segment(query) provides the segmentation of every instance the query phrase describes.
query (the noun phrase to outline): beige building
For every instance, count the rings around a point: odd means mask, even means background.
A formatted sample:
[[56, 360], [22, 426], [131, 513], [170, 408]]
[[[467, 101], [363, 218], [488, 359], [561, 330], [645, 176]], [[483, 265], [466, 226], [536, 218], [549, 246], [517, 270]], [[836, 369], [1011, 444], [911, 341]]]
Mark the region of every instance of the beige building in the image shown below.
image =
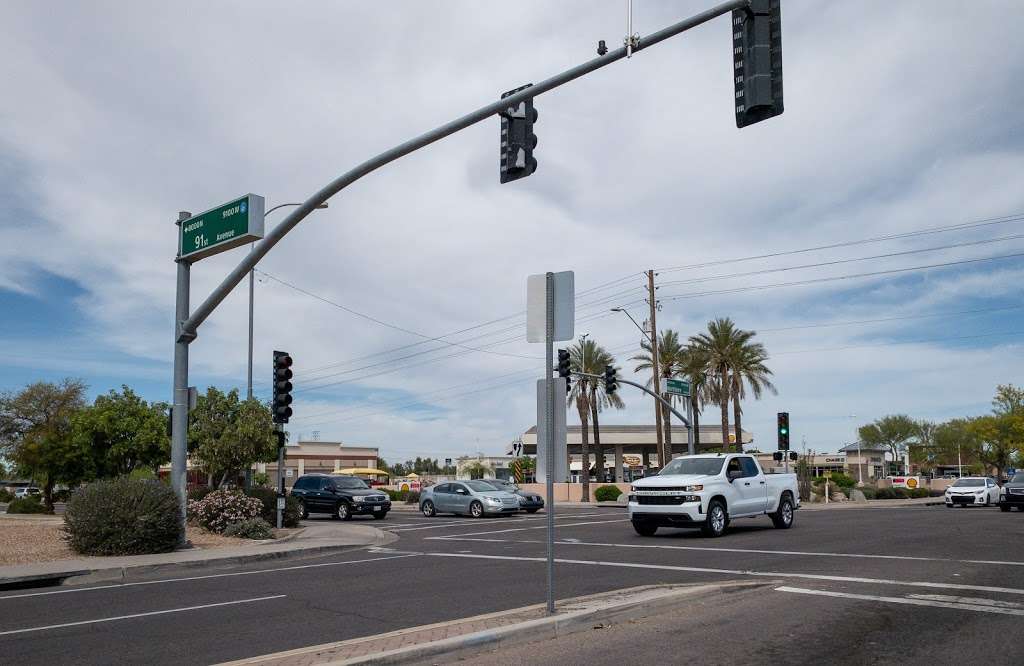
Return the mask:
[[[315, 441], [300, 441], [296, 444], [286, 446], [284, 466], [286, 487], [290, 487], [299, 476], [308, 473], [336, 473], [343, 469], [354, 468], [376, 469], [378, 461], [378, 448], [345, 445], [341, 442]], [[257, 464], [256, 472], [267, 474], [273, 482], [277, 477], [277, 463]]]
[[[857, 443], [842, 447], [838, 453], [821, 453], [809, 452], [806, 456], [801, 452], [801, 459], [807, 459], [811, 476], [816, 477], [824, 476], [826, 472], [847, 474], [858, 481], [870, 482], [885, 477], [885, 463], [884, 456], [887, 448], [862, 445], [859, 449]], [[784, 464], [774, 460], [771, 452], [754, 454], [762, 468], [770, 472], [779, 472], [784, 470]], [[790, 462], [790, 471], [794, 471], [794, 463]]]

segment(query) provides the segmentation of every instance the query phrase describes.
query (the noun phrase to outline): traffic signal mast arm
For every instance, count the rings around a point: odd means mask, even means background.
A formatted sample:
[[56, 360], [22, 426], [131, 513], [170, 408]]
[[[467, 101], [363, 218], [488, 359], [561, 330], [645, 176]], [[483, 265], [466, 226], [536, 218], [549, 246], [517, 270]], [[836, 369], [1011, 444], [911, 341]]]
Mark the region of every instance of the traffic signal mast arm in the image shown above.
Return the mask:
[[[275, 245], [300, 222], [318, 207], [347, 186], [379, 168], [408, 154], [493, 116], [504, 113], [508, 108], [547, 92], [626, 57], [627, 49], [623, 46], [482, 107], [470, 113], [403, 143], [368, 160], [343, 174], [312, 195], [270, 231], [190, 316], [178, 325], [177, 341], [189, 343], [195, 338], [198, 328], [213, 311]], [[750, 0], [731, 0], [641, 38], [632, 48], [633, 54], [724, 14], [750, 7]]]
[[[669, 410], [678, 418], [679, 418], [686, 427], [690, 427], [690, 423], [688, 419], [674, 408], [671, 403], [642, 385], [631, 381], [616, 377], [616, 383], [625, 384], [635, 387], [643, 391], [657, 400]], [[604, 376], [578, 372], [572, 372], [573, 375], [604, 381]]]

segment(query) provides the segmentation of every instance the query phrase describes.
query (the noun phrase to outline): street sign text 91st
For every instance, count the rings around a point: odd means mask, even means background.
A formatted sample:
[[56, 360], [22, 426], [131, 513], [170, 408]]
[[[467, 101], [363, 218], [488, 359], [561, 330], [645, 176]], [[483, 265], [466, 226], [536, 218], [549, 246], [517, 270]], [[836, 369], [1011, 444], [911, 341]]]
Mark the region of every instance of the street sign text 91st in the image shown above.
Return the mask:
[[192, 262], [262, 238], [264, 234], [264, 198], [253, 194], [249, 194], [195, 216], [181, 222], [179, 253], [179, 257]]

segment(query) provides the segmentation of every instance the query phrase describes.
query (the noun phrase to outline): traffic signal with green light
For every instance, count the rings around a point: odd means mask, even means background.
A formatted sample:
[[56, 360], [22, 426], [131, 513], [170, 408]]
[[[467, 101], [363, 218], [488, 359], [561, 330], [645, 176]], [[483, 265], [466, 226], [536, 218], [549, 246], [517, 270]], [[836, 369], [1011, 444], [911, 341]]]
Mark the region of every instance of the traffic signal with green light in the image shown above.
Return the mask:
[[790, 446], [790, 437], [789, 416], [788, 412], [779, 412], [777, 416], [778, 450], [789, 450]]

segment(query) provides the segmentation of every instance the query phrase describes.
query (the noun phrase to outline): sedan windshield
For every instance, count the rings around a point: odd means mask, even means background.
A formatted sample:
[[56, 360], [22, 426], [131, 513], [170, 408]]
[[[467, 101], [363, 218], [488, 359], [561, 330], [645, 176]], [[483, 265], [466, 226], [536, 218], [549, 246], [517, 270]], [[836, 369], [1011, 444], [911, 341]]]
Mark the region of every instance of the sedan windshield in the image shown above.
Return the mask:
[[333, 479], [333, 483], [337, 488], [344, 489], [364, 489], [368, 488], [365, 482], [361, 479], [354, 477], [336, 477]]
[[464, 482], [472, 490], [478, 492], [492, 492], [497, 489], [488, 482], [477, 480]]
[[953, 487], [981, 487], [985, 485], [985, 480], [978, 478], [961, 478], [956, 481], [953, 485]]
[[720, 473], [724, 462], [724, 458], [684, 458], [676, 458], [664, 467], [663, 471], [659, 474], [668, 475], [716, 475]]

